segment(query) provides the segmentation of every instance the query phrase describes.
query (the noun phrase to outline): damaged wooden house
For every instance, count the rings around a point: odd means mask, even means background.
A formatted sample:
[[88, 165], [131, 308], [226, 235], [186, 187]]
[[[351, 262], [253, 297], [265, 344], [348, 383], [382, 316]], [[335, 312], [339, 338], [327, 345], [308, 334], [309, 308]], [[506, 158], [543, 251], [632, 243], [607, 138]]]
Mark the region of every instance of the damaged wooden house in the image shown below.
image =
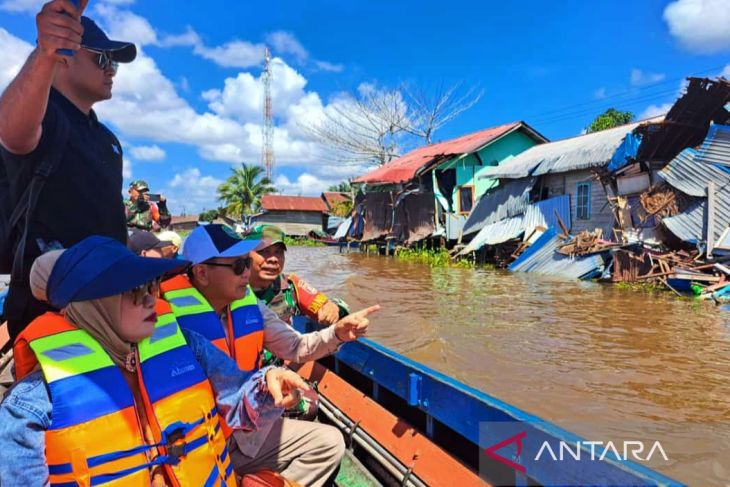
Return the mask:
[[361, 185], [361, 197], [357, 199], [357, 207], [365, 220], [362, 241], [391, 241], [408, 246], [428, 238], [438, 239], [440, 243], [456, 240], [475, 203], [482, 194], [497, 184], [496, 180], [480, 177], [488, 168], [497, 167], [531, 147], [543, 143], [548, 140], [524, 122], [516, 122], [473, 133], [450, 140], [418, 148], [352, 181], [352, 183]]

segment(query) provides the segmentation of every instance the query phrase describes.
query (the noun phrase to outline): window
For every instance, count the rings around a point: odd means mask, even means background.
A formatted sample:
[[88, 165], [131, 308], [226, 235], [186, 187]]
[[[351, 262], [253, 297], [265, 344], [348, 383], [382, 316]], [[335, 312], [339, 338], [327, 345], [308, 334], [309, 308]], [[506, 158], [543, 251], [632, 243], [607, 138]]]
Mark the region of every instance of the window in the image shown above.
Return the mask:
[[590, 208], [591, 186], [591, 182], [581, 182], [577, 184], [576, 207], [576, 218], [582, 220], [590, 220]]
[[473, 204], [473, 186], [463, 186], [459, 188], [459, 213], [468, 213], [472, 210]]

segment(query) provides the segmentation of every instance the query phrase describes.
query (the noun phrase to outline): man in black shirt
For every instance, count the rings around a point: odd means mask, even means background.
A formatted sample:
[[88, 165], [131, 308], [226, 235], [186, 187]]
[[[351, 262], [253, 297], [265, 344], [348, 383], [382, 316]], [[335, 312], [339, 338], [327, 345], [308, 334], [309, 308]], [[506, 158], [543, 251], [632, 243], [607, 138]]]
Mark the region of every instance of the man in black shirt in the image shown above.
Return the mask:
[[126, 243], [127, 236], [122, 195], [122, 148], [115, 135], [99, 122], [91, 107], [97, 102], [111, 98], [113, 79], [119, 62], [131, 62], [136, 56], [135, 44], [110, 40], [93, 21], [80, 15], [88, 1], [81, 0], [78, 10], [70, 0], [54, 0], [45, 4], [37, 16], [38, 44], [19, 73], [0, 97], [0, 154], [9, 183], [11, 200], [17, 202], [30, 183], [37, 166], [51, 157], [56, 157], [55, 169], [44, 185], [31, 216], [25, 248], [22, 269], [13, 273], [4, 312], [12, 339], [33, 319], [49, 309], [32, 297], [28, 281], [30, 266], [36, 257], [50, 249], [70, 246], [90, 235], [105, 235]]

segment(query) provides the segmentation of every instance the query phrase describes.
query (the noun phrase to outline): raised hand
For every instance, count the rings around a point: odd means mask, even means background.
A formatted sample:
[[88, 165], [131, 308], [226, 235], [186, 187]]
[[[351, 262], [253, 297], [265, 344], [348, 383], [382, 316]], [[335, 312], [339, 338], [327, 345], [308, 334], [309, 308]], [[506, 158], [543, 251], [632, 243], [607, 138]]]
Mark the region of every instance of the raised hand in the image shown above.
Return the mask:
[[355, 340], [359, 337], [366, 335], [369, 322], [368, 316], [380, 310], [380, 305], [375, 305], [350, 314], [344, 317], [335, 324], [335, 332], [338, 338], [342, 341], [347, 342]]
[[270, 370], [266, 373], [266, 382], [269, 392], [274, 400], [276, 406], [287, 409], [293, 407], [299, 402], [300, 398], [299, 390], [307, 391], [311, 388], [299, 375], [292, 371], [284, 368], [277, 367]]
[[37, 15], [36, 20], [38, 35], [38, 51], [51, 59], [61, 60], [64, 56], [57, 51], [63, 49], [75, 51], [79, 50], [83, 31], [80, 18], [88, 0], [80, 0], [78, 9], [71, 0], [54, 0], [45, 4]]

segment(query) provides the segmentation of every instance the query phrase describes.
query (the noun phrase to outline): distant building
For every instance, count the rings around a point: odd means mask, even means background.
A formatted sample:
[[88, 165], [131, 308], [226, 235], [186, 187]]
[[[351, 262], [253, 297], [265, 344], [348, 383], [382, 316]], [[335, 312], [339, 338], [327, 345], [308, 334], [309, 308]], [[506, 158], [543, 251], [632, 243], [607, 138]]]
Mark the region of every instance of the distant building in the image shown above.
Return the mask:
[[251, 217], [251, 225], [262, 224], [273, 224], [279, 226], [287, 235], [304, 237], [312, 230], [322, 231], [326, 229], [329, 209], [325, 200], [321, 197], [290, 196], [269, 194], [262, 197], [261, 212]]
[[177, 232], [182, 231], [188, 231], [192, 230], [198, 226], [199, 215], [195, 214], [196, 215], [184, 215], [172, 216], [171, 221], [170, 229]]

